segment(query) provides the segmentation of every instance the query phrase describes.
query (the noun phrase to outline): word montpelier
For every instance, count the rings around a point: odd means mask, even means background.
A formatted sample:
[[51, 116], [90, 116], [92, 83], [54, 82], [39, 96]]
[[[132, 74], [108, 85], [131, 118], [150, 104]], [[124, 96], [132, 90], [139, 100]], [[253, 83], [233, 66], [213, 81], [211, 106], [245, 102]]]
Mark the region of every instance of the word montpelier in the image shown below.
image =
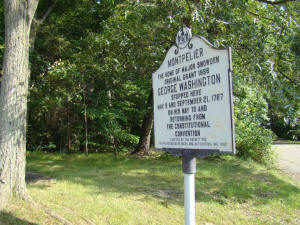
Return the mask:
[[199, 48], [197, 49], [196, 49], [192, 52], [188, 52], [178, 56], [172, 58], [168, 60], [168, 67], [170, 67], [181, 64], [182, 63], [186, 62], [199, 58], [203, 56], [203, 48]]

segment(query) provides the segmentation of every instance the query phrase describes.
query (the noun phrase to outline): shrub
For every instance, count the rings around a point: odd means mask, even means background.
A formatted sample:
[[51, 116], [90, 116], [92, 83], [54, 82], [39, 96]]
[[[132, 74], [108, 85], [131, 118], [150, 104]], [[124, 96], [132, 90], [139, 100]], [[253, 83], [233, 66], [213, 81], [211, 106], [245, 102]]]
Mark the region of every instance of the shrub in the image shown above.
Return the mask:
[[250, 158], [254, 160], [265, 164], [269, 164], [273, 162], [274, 154], [271, 148], [272, 140], [272, 131], [265, 128], [249, 121], [236, 121], [236, 140], [237, 156], [244, 158]]
[[273, 153], [271, 149], [272, 139], [273, 134], [271, 130], [267, 129], [266, 126], [269, 122], [268, 113], [268, 105], [266, 100], [264, 97], [266, 94], [265, 90], [259, 88], [253, 84], [246, 82], [243, 80], [235, 79], [234, 102], [235, 123], [236, 137], [236, 143], [237, 155], [243, 158], [249, 158], [256, 161], [267, 164], [273, 161]]

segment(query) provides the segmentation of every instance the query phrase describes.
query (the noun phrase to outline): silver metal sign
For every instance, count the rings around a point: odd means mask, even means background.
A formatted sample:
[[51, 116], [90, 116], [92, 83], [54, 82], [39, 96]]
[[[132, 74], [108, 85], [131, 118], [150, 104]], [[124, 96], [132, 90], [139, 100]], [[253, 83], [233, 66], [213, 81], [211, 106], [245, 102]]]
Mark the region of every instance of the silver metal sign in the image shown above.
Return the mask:
[[216, 48], [203, 37], [195, 36], [191, 36], [191, 30], [185, 27], [180, 29], [176, 37], [176, 43], [169, 49], [163, 62], [157, 71], [153, 73], [152, 77], [154, 101], [154, 118], [155, 148], [165, 150], [175, 155], [182, 155], [182, 150], [191, 150], [196, 157], [200, 157], [214, 153], [235, 153], [233, 111], [231, 71], [231, 48], [220, 49]]

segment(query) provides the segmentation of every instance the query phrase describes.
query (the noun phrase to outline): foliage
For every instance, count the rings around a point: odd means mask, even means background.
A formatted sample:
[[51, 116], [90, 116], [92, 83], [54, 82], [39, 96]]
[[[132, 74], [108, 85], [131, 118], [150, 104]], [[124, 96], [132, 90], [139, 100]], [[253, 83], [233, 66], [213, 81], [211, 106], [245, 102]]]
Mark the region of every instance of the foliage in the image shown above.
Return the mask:
[[[119, 151], [130, 151], [136, 145], [146, 108], [147, 99], [151, 88], [151, 75], [159, 66], [168, 48], [173, 42], [179, 27], [184, 23], [190, 25], [194, 34], [203, 36], [218, 47], [232, 46], [233, 66], [234, 95], [237, 144], [239, 155], [266, 162], [272, 135], [265, 129], [272, 129], [278, 137], [294, 139], [299, 138], [299, 20], [297, 13], [299, 2], [291, 2], [281, 5], [271, 5], [254, 0], [202, 1], [166, 1], [162, 0], [140, 1], [112, 1], [108, 0], [98, 1], [66, 1], [58, 0], [51, 14], [38, 30], [35, 49], [31, 56], [31, 86], [29, 100], [28, 149], [40, 149], [64, 152], [69, 138], [74, 151], [83, 151], [83, 146], [87, 142], [91, 151], [104, 151], [117, 147]], [[45, 0], [39, 5], [37, 16], [42, 15], [49, 3]], [[85, 124], [89, 135], [85, 136]], [[1, 32], [0, 45], [4, 37]], [[243, 129], [249, 126], [255, 130]], [[0, 7], [0, 15], [4, 7]]]
[[249, 121], [237, 121], [236, 126], [236, 139], [237, 155], [245, 158], [249, 158], [262, 163], [266, 164], [273, 163], [274, 153], [271, 149], [272, 137], [272, 132], [269, 130], [256, 124]]
[[[299, 139], [299, 92], [300, 88], [299, 69], [299, 52], [297, 50], [299, 43], [299, 18], [296, 11], [299, 10], [299, 2], [292, 3], [292, 2], [280, 6], [259, 3], [256, 1], [225, 1], [215, 6], [211, 3], [210, 7], [204, 7], [207, 3], [202, 2], [193, 4], [191, 8], [196, 22], [193, 24], [194, 30], [199, 31], [214, 43], [220, 46], [232, 46], [233, 50], [233, 54], [234, 80], [238, 76], [243, 78], [247, 83], [247, 85], [251, 85], [261, 91], [265, 92], [263, 97], [267, 100], [268, 107], [269, 127], [280, 137], [294, 139]], [[233, 10], [223, 10], [226, 6], [221, 4], [230, 4]], [[239, 84], [234, 86], [235, 92], [239, 92]], [[254, 107], [260, 107], [260, 104]]]
[[269, 104], [270, 111], [269, 112], [269, 116], [271, 120], [271, 127], [278, 137], [294, 140], [300, 140], [300, 126], [299, 122], [300, 116], [300, 92], [299, 85], [295, 84], [291, 84], [284, 82], [280, 82], [277, 80], [273, 80], [273, 87], [268, 97], [267, 97]]
[[236, 74], [234, 82], [234, 86], [238, 86], [240, 88], [235, 88], [234, 95], [234, 105], [235, 123], [236, 141], [237, 155], [246, 158], [250, 158], [256, 161], [268, 164], [273, 162], [274, 155], [271, 149], [273, 134], [270, 130], [266, 128], [269, 123], [268, 112], [268, 105], [266, 100], [264, 96], [267, 92], [258, 88], [260, 87], [253, 87], [253, 84], [245, 82], [244, 78], [237, 75]]

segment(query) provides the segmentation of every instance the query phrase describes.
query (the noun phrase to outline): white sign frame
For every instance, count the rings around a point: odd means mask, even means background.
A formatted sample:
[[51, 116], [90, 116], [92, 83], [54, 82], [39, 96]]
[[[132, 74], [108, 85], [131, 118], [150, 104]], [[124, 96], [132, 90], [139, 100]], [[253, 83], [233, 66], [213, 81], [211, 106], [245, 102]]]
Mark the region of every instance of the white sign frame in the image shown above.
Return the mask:
[[[198, 36], [191, 36], [190, 28], [182, 28], [178, 33], [176, 37], [176, 44], [172, 45], [168, 51], [163, 62], [158, 69], [152, 75], [152, 82], [154, 106], [154, 126], [155, 148], [159, 150], [165, 150], [175, 155], [182, 155], [182, 150], [191, 150], [194, 154], [200, 157], [214, 153], [235, 153], [235, 141], [232, 86], [232, 78], [231, 73], [232, 69], [231, 48], [216, 48], [208, 41], [204, 37]], [[182, 33], [183, 40], [179, 37]], [[214, 93], [214, 90], [221, 90]], [[175, 112], [180, 114], [174, 115]], [[177, 40], [181, 40], [180, 44]], [[191, 96], [194, 92], [195, 96]]]

